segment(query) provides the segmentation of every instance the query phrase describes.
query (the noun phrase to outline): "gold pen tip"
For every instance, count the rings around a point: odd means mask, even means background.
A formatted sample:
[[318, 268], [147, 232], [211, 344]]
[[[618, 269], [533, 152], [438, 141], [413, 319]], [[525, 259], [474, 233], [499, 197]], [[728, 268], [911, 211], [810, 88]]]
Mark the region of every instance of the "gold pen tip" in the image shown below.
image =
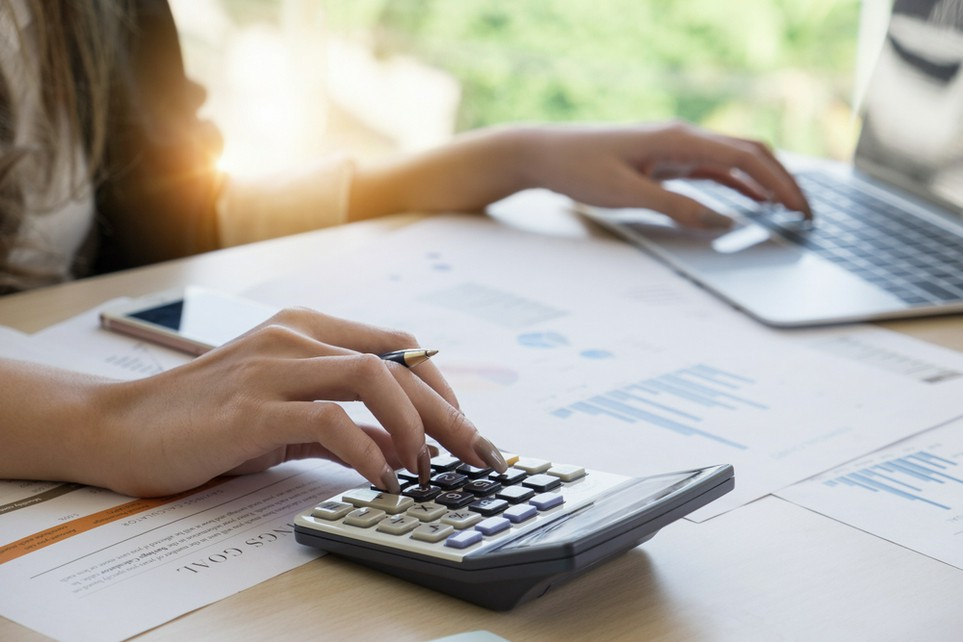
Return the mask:
[[435, 349], [428, 349], [424, 351], [426, 357], [431, 357], [437, 354], [439, 350]]

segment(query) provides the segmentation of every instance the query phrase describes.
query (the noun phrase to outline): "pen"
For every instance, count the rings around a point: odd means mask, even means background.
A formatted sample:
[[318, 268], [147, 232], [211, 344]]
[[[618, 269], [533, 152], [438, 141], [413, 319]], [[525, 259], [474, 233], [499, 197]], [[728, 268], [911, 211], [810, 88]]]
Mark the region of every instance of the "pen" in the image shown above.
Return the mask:
[[385, 353], [378, 355], [381, 359], [398, 363], [407, 367], [411, 368], [427, 360], [431, 357], [438, 353], [438, 350], [428, 349], [405, 349]]

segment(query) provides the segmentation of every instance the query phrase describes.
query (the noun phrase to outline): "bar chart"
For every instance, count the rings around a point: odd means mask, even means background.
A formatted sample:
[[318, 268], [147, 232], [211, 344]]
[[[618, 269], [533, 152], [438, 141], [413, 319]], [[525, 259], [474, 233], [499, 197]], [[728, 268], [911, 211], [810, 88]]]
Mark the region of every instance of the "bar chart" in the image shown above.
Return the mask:
[[550, 411], [551, 415], [562, 420], [584, 415], [625, 423], [645, 425], [671, 431], [686, 436], [703, 438], [740, 450], [748, 449], [747, 445], [726, 438], [700, 426], [712, 412], [737, 412], [742, 409], [767, 410], [767, 405], [751, 398], [754, 379], [702, 363], [641, 380], [578, 400]]
[[850, 487], [873, 493], [882, 493], [931, 506], [938, 509], [949, 511], [955, 510], [948, 500], [941, 496], [947, 493], [958, 497], [963, 489], [963, 475], [957, 462], [924, 450], [920, 450], [910, 454], [885, 460], [870, 466], [858, 469], [841, 476], [824, 480], [823, 484], [829, 488]]

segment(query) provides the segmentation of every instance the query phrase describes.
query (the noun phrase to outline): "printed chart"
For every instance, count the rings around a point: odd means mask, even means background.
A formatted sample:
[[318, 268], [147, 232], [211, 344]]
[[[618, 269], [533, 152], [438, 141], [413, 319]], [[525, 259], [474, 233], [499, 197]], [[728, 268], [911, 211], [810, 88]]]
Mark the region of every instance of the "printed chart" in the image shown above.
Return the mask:
[[780, 497], [959, 568], [963, 568], [963, 434], [963, 418], [942, 426], [779, 492]]

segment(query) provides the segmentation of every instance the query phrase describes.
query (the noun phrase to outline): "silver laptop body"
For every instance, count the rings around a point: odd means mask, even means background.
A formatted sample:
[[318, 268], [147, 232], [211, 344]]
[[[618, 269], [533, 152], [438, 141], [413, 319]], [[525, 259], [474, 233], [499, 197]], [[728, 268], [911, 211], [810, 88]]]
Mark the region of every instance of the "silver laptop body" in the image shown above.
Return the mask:
[[801, 223], [798, 215], [773, 206], [761, 206], [727, 188], [707, 182], [676, 182], [670, 187], [690, 194], [738, 221], [735, 229], [721, 234], [680, 230], [667, 217], [644, 209], [609, 210], [582, 208], [587, 215], [665, 260], [673, 268], [764, 323], [786, 327], [963, 312], [963, 10], [962, 1], [897, 0], [877, 65], [867, 90], [863, 125], [853, 165], [811, 159], [787, 158], [787, 162], [812, 203], [817, 222], [810, 230]]

